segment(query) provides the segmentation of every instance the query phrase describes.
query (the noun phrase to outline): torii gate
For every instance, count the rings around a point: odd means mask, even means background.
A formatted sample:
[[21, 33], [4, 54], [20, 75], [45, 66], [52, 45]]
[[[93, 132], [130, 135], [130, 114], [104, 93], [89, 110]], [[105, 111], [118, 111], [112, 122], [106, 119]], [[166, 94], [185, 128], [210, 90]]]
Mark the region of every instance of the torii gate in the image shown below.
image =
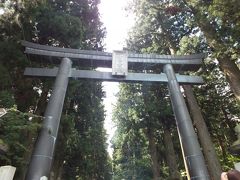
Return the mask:
[[[173, 109], [175, 116], [181, 145], [183, 150], [183, 154], [190, 177], [195, 180], [208, 180], [210, 179], [200, 147], [197, 136], [194, 130], [190, 116], [182, 94], [180, 90], [179, 84], [203, 84], [202, 78], [198, 76], [191, 76], [175, 74], [175, 72], [187, 71], [195, 71], [200, 68], [204, 54], [191, 55], [185, 56], [166, 55], [144, 54], [134, 54], [123, 51], [116, 51], [112, 54], [98, 51], [88, 51], [75, 49], [54, 47], [36, 44], [24, 41], [22, 41], [22, 45], [26, 47], [25, 53], [44, 56], [59, 57], [58, 59], [51, 60], [55, 63], [59, 63], [62, 58], [59, 68], [47, 69], [49, 68], [26, 68], [24, 74], [28, 76], [37, 76], [56, 77], [51, 96], [44, 115], [44, 123], [35, 145], [27, 174], [26, 180], [40, 180], [49, 176], [53, 159], [55, 146], [63, 105], [68, 84], [69, 77], [100, 80], [124, 82], [154, 82], [167, 83], [170, 94]], [[147, 64], [159, 65], [162, 69], [164, 73], [157, 74], [137, 73], [129, 73], [128, 69], [134, 70], [138, 69]], [[105, 67], [112, 68], [112, 72], [101, 72], [89, 70], [77, 70], [72, 67], [72, 62], [79, 66]]]

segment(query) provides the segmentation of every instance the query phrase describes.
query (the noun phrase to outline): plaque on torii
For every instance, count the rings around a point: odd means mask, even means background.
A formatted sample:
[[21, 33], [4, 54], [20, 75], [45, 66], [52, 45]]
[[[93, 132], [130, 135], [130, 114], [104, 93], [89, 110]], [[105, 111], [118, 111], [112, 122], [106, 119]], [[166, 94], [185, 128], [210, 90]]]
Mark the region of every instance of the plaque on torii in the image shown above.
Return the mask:
[[[115, 51], [112, 53], [65, 48], [54, 47], [22, 41], [22, 45], [25, 46], [25, 53], [34, 55], [51, 57], [50, 60], [51, 63], [60, 64], [59, 68], [26, 68], [24, 74], [28, 76], [51, 77], [56, 77], [52, 93], [44, 115], [44, 121], [42, 129], [36, 143], [31, 160], [26, 178], [28, 180], [38, 180], [43, 177], [48, 177], [50, 172], [55, 146], [55, 142], [57, 137], [61, 114], [68, 83], [70, 77], [82, 79], [92, 79], [104, 81], [131, 82], [154, 82], [167, 83], [170, 94], [172, 105], [176, 120], [180, 140], [186, 164], [190, 177], [196, 180], [210, 180], [198, 140], [194, 130], [188, 110], [181, 92], [179, 84], [203, 84], [203, 79], [198, 76], [193, 76], [177, 74], [186, 71], [196, 71], [201, 67], [202, 61], [205, 55], [201, 54], [180, 56], [172, 55], [139, 54], [123, 51]], [[72, 65], [79, 67], [103, 67], [112, 68], [112, 72], [101, 72], [93, 70], [83, 70], [72, 68]], [[155, 64], [163, 71], [159, 74], [149, 73], [134, 73], [133, 70], [150, 70]]]
[[113, 51], [112, 58], [112, 75], [119, 76], [127, 76], [128, 72], [128, 55], [127, 51]]

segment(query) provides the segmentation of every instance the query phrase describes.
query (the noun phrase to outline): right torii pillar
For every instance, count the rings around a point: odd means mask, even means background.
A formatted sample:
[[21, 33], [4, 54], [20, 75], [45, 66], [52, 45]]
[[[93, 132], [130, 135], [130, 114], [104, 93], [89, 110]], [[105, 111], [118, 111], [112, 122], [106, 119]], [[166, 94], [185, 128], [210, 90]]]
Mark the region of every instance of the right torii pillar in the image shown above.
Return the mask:
[[191, 180], [210, 180], [210, 179], [202, 152], [199, 145], [197, 136], [194, 130], [190, 116], [186, 105], [178, 83], [176, 77], [174, 70], [171, 64], [168, 64], [164, 65], [164, 72], [166, 75], [168, 79], [168, 88], [169, 88], [172, 105], [176, 120], [180, 141], [184, 152], [183, 152], [189, 175]]

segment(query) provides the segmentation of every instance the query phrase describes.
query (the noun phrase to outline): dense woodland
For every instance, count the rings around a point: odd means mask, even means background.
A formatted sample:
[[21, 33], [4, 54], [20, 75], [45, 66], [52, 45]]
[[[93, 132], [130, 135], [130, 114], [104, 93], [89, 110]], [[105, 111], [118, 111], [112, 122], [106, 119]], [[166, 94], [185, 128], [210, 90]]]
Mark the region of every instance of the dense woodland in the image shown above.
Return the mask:
[[[31, 57], [24, 54], [24, 48], [20, 45], [20, 40], [25, 40], [37, 43], [61, 47], [67, 47], [101, 51], [103, 48], [102, 41], [105, 34], [105, 30], [100, 22], [98, 8], [99, 1], [87, 0], [78, 0], [74, 1], [62, 0], [54, 0], [50, 1], [40, 0], [30, 1], [8, 1], [1, 3], [5, 12], [0, 19], [0, 82], [0, 106], [8, 109], [8, 113], [0, 119], [0, 135], [1, 149], [0, 164], [3, 165], [9, 164], [17, 167], [15, 179], [20, 180], [24, 178], [33, 146], [43, 120], [43, 114], [50, 94], [53, 83], [53, 79], [49, 78], [28, 78], [23, 76], [24, 68], [28, 66], [35, 67], [51, 67], [55, 65], [45, 63], [44, 57]], [[106, 141], [106, 133], [103, 127], [104, 117], [104, 107], [102, 102], [103, 94], [102, 87], [100, 82], [95, 82], [70, 80], [63, 111], [52, 172], [52, 179], [76, 179], [80, 180], [93, 179], [111, 179], [111, 168], [109, 156], [106, 150], [107, 146]]]
[[[240, 16], [238, 7], [240, 3], [239, 1], [209, 0], [210, 1], [201, 0], [197, 1], [189, 0], [168, 0], [164, 1], [146, 0], [132, 0], [129, 10], [134, 12], [136, 16], [136, 24], [129, 36], [128, 43], [128, 50], [143, 53], [154, 53], [161, 54], [182, 55], [206, 52], [207, 56], [202, 67], [198, 72], [185, 72], [185, 74], [193, 74], [200, 75], [204, 78], [205, 84], [200, 86], [183, 86], [183, 91], [193, 122], [194, 127], [199, 139], [209, 172], [213, 180], [220, 180], [220, 173], [224, 170], [228, 170], [233, 168], [233, 163], [240, 160], [236, 157], [232, 156], [229, 152], [229, 148], [236, 139], [234, 128], [239, 120], [240, 106], [239, 95], [240, 85], [239, 55]], [[113, 162], [114, 175], [115, 179], [134, 179], [139, 180], [156, 179], [178, 179], [187, 175], [185, 169], [175, 121], [171, 107], [170, 98], [166, 85], [152, 84], [147, 83], [143, 84], [121, 84], [118, 96], [118, 103], [115, 109], [114, 120], [118, 128], [114, 138], [112, 139], [114, 149]], [[155, 65], [151, 72], [159, 73], [163, 70]], [[145, 67], [144, 72], [148, 72], [149, 67]]]
[[[136, 19], [136, 25], [129, 34], [127, 42], [127, 49], [132, 52], [180, 55], [199, 53], [206, 53], [207, 56], [201, 69], [197, 72], [182, 72], [186, 74], [200, 75], [204, 78], [205, 84], [197, 86], [182, 85], [182, 90], [193, 121], [194, 128], [198, 136], [210, 175], [213, 180], [219, 180], [221, 171], [232, 169], [234, 162], [239, 162], [240, 158], [231, 155], [229, 149], [237, 137], [234, 129], [240, 119], [240, 19], [240, 0], [159, 0], [131, 0], [127, 10], [134, 12]], [[101, 82], [70, 79], [62, 115], [54, 161], [51, 175], [51, 179], [76, 180], [113, 180], [187, 179], [187, 173], [185, 168], [175, 120], [171, 107], [170, 98], [166, 84], [149, 83], [127, 84], [121, 83], [118, 95], [118, 101], [115, 107], [113, 120], [117, 126], [117, 130], [112, 140], [114, 152], [112, 158], [107, 154], [106, 133], [103, 127], [105, 115], [103, 103], [104, 94]], [[25, 40], [46, 45], [104, 51], [103, 40], [106, 33], [103, 25], [100, 20], [98, 8], [99, 0], [10, 0], [6, 1], [2, 0], [0, 6], [5, 11], [0, 17], [0, 108], [6, 108], [8, 113], [0, 118], [0, 165], [12, 165], [18, 168], [14, 179], [19, 180], [24, 179], [35, 140], [42, 124], [44, 111], [50, 95], [54, 79], [48, 78], [31, 78], [23, 76], [24, 67], [51, 67], [56, 66], [45, 61], [48, 57], [32, 56], [26, 55], [20, 41]], [[160, 67], [151, 65], [151, 72], [158, 73], [163, 72]], [[149, 67], [144, 67], [137, 72], [148, 72]]]

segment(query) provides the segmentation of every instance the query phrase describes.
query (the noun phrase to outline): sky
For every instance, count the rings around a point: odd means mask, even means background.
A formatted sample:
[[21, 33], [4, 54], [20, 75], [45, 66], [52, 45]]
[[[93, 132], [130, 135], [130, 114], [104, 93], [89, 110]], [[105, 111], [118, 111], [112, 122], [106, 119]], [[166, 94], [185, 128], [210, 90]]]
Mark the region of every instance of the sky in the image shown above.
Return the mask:
[[[111, 52], [114, 50], [122, 50], [126, 45], [125, 40], [127, 37], [128, 32], [134, 24], [134, 19], [133, 15], [129, 14], [125, 11], [125, 8], [128, 4], [128, 0], [101, 0], [101, 4], [99, 5], [99, 9], [102, 23], [103, 22], [107, 32], [105, 40], [105, 48], [107, 52]], [[120, 89], [118, 87], [119, 83], [115, 82], [103, 82], [103, 89], [106, 93], [106, 98], [104, 98], [104, 102], [106, 114], [106, 117], [104, 125], [108, 135], [107, 143], [109, 144], [108, 149], [110, 156], [112, 156], [113, 149], [111, 148], [111, 144], [110, 142], [116, 129], [115, 125], [112, 121], [112, 112], [113, 108], [116, 104], [117, 100], [116, 95]], [[111, 69], [107, 69], [99, 68], [98, 70], [111, 72]]]
[[118, 50], [122, 50], [122, 49], [125, 45], [125, 40], [127, 37], [127, 33], [133, 25], [134, 23], [134, 19], [133, 15], [126, 12], [125, 9], [128, 5], [129, 0], [101, 0], [101, 4], [99, 5], [99, 9], [102, 21], [107, 30], [107, 34], [105, 42], [107, 46], [105, 46], [107, 51]]

